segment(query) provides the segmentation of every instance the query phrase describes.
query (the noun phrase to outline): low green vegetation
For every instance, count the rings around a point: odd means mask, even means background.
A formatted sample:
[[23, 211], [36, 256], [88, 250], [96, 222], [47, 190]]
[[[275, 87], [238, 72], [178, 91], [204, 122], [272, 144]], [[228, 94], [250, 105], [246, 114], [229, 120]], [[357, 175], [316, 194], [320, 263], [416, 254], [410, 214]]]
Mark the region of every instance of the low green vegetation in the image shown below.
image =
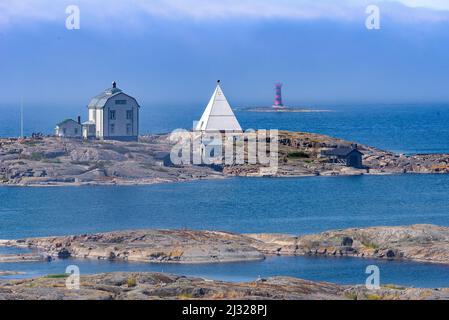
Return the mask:
[[188, 293], [183, 293], [185, 294], [181, 294], [176, 297], [179, 299], [192, 299], [193, 297], [193, 295]]
[[134, 278], [128, 278], [127, 283], [127, 285], [129, 288], [137, 286], [137, 280]]
[[62, 163], [61, 159], [57, 158], [53, 158], [49, 159], [47, 158], [43, 160], [43, 162], [48, 163]]
[[55, 279], [63, 279], [68, 277], [70, 275], [68, 274], [50, 274], [48, 275], [44, 278]]
[[406, 288], [404, 287], [392, 284], [386, 284], [382, 286], [385, 288], [397, 290], [403, 290]]
[[23, 145], [32, 146], [36, 146], [38, 144], [42, 143], [41, 141], [35, 140], [25, 140], [20, 143]]
[[362, 243], [364, 246], [365, 247], [369, 249], [373, 249], [375, 250], [379, 248], [379, 245], [376, 244], [371, 242], [365, 242], [367, 243]]
[[345, 292], [345, 297], [351, 300], [357, 300], [358, 296], [357, 297], [357, 293], [353, 292], [347, 292], [346, 294]]
[[30, 156], [30, 160], [37, 161], [41, 161], [44, 157], [42, 153], [37, 152], [33, 152]]
[[301, 151], [296, 151], [288, 153], [288, 158], [294, 159], [303, 158], [310, 158], [310, 155], [308, 153]]
[[368, 300], [381, 300], [381, 296], [377, 294], [366, 294], [367, 301]]

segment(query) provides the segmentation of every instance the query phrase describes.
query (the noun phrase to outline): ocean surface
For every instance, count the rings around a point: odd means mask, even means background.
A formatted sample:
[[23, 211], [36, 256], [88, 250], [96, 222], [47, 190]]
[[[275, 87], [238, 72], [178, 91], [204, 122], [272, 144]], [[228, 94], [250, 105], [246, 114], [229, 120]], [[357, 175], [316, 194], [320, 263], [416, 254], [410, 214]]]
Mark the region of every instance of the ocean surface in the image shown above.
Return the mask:
[[376, 265], [380, 270], [380, 285], [391, 284], [418, 287], [449, 287], [449, 266], [431, 264], [393, 261], [385, 261], [345, 257], [332, 258], [328, 257], [269, 257], [264, 261], [217, 264], [187, 264], [183, 265], [169, 264], [141, 263], [112, 262], [93, 260], [81, 260], [71, 259], [46, 262], [10, 263], [0, 264], [0, 270], [14, 270], [20, 272], [20, 274], [5, 276], [0, 276], [0, 279], [9, 279], [41, 276], [51, 274], [64, 274], [68, 265], [77, 265], [81, 274], [90, 274], [106, 272], [163, 272], [193, 276], [209, 279], [229, 281], [253, 281], [261, 277], [265, 277], [282, 275], [317, 281], [328, 281], [341, 284], [364, 284], [369, 274], [365, 274], [368, 265]]
[[41, 236], [75, 234], [141, 228], [184, 228], [222, 230], [246, 233], [261, 232], [272, 232], [294, 234], [314, 233], [332, 229], [386, 225], [405, 225], [419, 223], [427, 223], [449, 226], [449, 199], [448, 195], [449, 175], [398, 175], [390, 176], [321, 177], [287, 178], [237, 178], [139, 186], [51, 187], [34, 188], [30, 187], [0, 187], [0, 239]]
[[[240, 232], [279, 232], [293, 234], [305, 234], [340, 228], [425, 223], [449, 226], [449, 175], [398, 175], [394, 176], [280, 178], [242, 178], [144, 186], [24, 188], [16, 187], [0, 187], [0, 239], [73, 234], [139, 228], [186, 228], [222, 230]], [[244, 128], [266, 128], [308, 131], [326, 134], [402, 153], [428, 153], [449, 152], [449, 106], [439, 105], [320, 107], [332, 111], [319, 113], [259, 113], [240, 111], [235, 112]], [[345, 258], [271, 257], [262, 262], [234, 263], [219, 265], [164, 265], [68, 260], [45, 263], [0, 264], [0, 270], [13, 270], [26, 272], [18, 277], [64, 272], [68, 264], [79, 265], [82, 273], [114, 271], [162, 271], [235, 281], [255, 279], [259, 276], [285, 275], [341, 283], [364, 283], [366, 266], [373, 263], [381, 268], [381, 282], [426, 287], [449, 286], [449, 267], [440, 265]], [[141, 126], [143, 132], [168, 132], [176, 128], [190, 128], [192, 119], [200, 117], [201, 108], [167, 108], [157, 111], [142, 108]], [[25, 108], [25, 122], [26, 134], [33, 132], [51, 133], [54, 124], [61, 119], [78, 114], [76, 110], [68, 113], [62, 109], [54, 112]], [[13, 109], [0, 107], [0, 136], [18, 136], [19, 114]], [[12, 249], [0, 248], [0, 254], [13, 253]]]
[[[438, 104], [407, 105], [403, 104], [389, 105], [370, 105], [333, 106], [318, 106], [314, 108], [330, 110], [330, 112], [290, 113], [272, 113], [250, 112], [237, 108], [236, 115], [244, 129], [275, 129], [297, 131], [304, 131], [325, 134], [401, 153], [449, 153], [449, 105]], [[142, 106], [141, 111], [140, 122], [141, 134], [150, 133], [166, 133], [178, 128], [192, 128], [194, 120], [199, 120], [205, 106]], [[45, 134], [52, 134], [55, 124], [67, 118], [75, 118], [80, 115], [85, 119], [87, 112], [85, 107], [40, 107], [24, 106], [24, 134], [29, 135], [33, 132], [41, 132]], [[0, 106], [0, 137], [11, 136], [18, 136], [20, 132], [20, 106]]]
[[[399, 175], [393, 176], [278, 178], [238, 178], [143, 186], [69, 187], [24, 188], [18, 187], [0, 187], [0, 238], [4, 239], [37, 236], [74, 234], [140, 228], [185, 228], [223, 230], [239, 232], [281, 232], [295, 235], [349, 227], [427, 223], [449, 226], [449, 198], [447, 194], [449, 175]], [[90, 273], [110, 271], [161, 271], [234, 281], [255, 279], [259, 276], [285, 275], [341, 283], [364, 283], [366, 266], [372, 264], [380, 266], [383, 283], [393, 283], [423, 287], [449, 286], [449, 267], [440, 265], [347, 258], [271, 257], [264, 262], [232, 263], [220, 265], [169, 265], [101, 262], [97, 261], [61, 261], [14, 264], [0, 264], [0, 270], [13, 270], [26, 272], [18, 277], [65, 272], [65, 267], [70, 264], [77, 264], [83, 273]]]

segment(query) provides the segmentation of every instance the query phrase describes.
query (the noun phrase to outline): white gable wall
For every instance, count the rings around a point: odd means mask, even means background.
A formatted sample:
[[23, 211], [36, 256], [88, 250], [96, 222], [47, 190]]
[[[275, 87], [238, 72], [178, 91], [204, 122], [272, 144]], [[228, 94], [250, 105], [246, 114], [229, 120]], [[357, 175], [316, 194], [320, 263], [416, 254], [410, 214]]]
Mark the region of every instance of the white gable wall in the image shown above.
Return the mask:
[[[121, 93], [116, 95], [108, 100], [103, 109], [97, 110], [101, 113], [97, 115], [97, 131], [100, 130], [100, 138], [105, 138], [138, 137], [138, 127], [139, 107], [134, 99], [125, 94]], [[110, 111], [115, 111], [115, 119], [110, 119]], [[127, 119], [127, 111], [132, 111], [132, 119]], [[126, 102], [123, 104], [116, 104], [117, 100]], [[101, 120], [101, 124], [99, 125], [99, 120]]]

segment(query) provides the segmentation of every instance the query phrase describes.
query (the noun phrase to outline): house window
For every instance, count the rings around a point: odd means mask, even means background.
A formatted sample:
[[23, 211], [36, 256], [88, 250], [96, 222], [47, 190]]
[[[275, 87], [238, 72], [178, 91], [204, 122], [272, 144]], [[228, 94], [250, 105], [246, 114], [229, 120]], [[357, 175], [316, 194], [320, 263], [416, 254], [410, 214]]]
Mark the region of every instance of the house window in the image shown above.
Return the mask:
[[110, 124], [110, 134], [114, 134], [115, 128], [115, 124]]
[[109, 119], [112, 120], [116, 120], [116, 111], [114, 110], [110, 110], [109, 113]]
[[78, 135], [78, 128], [74, 128], [74, 131], [75, 135]]
[[62, 128], [64, 129], [62, 130], [64, 135], [66, 135], [66, 128]]
[[133, 110], [127, 110], [126, 113], [126, 119], [128, 120], [132, 120], [133, 118]]
[[118, 105], [126, 105], [127, 104], [127, 100], [115, 100], [115, 104]]
[[127, 136], [128, 135], [132, 135], [132, 128], [131, 124], [127, 124], [126, 127]]

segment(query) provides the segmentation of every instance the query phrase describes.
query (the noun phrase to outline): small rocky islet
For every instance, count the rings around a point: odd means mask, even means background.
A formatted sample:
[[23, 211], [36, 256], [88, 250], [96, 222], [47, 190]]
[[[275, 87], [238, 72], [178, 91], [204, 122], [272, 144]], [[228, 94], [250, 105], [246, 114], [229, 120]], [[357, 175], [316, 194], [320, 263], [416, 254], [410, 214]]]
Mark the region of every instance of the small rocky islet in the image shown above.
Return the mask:
[[363, 168], [354, 168], [336, 163], [331, 163], [320, 155], [323, 150], [344, 146], [354, 146], [355, 143], [319, 134], [297, 132], [279, 131], [278, 162], [277, 171], [263, 170], [264, 166], [256, 164], [172, 165], [168, 158], [173, 144], [168, 134], [141, 136], [137, 142], [87, 140], [49, 137], [40, 137], [24, 139], [8, 138], [0, 139], [0, 185], [35, 186], [70, 185], [131, 185], [186, 181], [201, 179], [216, 179], [235, 176], [264, 176], [285, 177], [378, 174], [427, 173], [449, 173], [449, 155], [443, 154], [413, 155], [401, 155], [357, 143], [357, 149], [363, 153]]
[[432, 225], [420, 225], [381, 227], [357, 228], [329, 231], [317, 234], [298, 235], [272, 234], [241, 234], [219, 231], [181, 230], [136, 230], [65, 236], [30, 238], [10, 240], [0, 240], [0, 246], [33, 249], [28, 253], [6, 254], [0, 256], [0, 262], [11, 262], [45, 260], [70, 258], [113, 260], [159, 263], [216, 263], [263, 260], [268, 255], [295, 255], [347, 256], [364, 258], [407, 260], [432, 263], [449, 264], [449, 228]]
[[[41, 260], [62, 259], [71, 257], [91, 259], [120, 260], [159, 263], [213, 263], [260, 260], [269, 255], [338, 255], [384, 259], [410, 260], [449, 264], [449, 228], [430, 225], [411, 225], [413, 226], [358, 228], [330, 231], [317, 234], [298, 236], [278, 234], [239, 234], [215, 231], [175, 230], [139, 230], [111, 232], [85, 235], [33, 238], [0, 241], [0, 245], [34, 249], [36, 253], [11, 254], [0, 256], [3, 261], [18, 262], [35, 261], [38, 255]], [[135, 273], [119, 272], [82, 276], [80, 290], [65, 289], [65, 275], [28, 279], [0, 281], [0, 299], [210, 299], [449, 299], [449, 289], [421, 289], [387, 285], [375, 290], [370, 290], [361, 285], [343, 285], [309, 281], [288, 277], [272, 277], [251, 282], [240, 283], [209, 280], [168, 274], [139, 272]]]
[[249, 282], [240, 283], [210, 280], [196, 277], [188, 277], [163, 273], [134, 273], [119, 272], [80, 276], [80, 289], [67, 289], [65, 275], [51, 275], [39, 278], [15, 280], [0, 280], [0, 300], [18, 299], [23, 300], [163, 300], [236, 300], [266, 300], [270, 299], [297, 300], [402, 300], [449, 299], [449, 289], [427, 289], [409, 288], [391, 285], [387, 285], [375, 290], [369, 290], [363, 285], [350, 286], [339, 285], [323, 282], [316, 282], [287, 277], [272, 277]]

